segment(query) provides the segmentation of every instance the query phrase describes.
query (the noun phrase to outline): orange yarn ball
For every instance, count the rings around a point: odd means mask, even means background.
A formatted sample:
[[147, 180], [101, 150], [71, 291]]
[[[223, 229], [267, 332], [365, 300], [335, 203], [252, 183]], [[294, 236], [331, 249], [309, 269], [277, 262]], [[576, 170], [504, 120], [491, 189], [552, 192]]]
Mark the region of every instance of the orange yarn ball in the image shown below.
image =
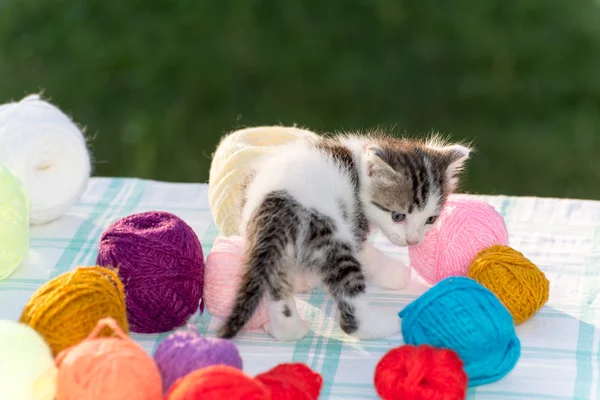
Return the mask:
[[[106, 318], [99, 321], [93, 332], [82, 342], [61, 352], [56, 359], [58, 370], [57, 395], [56, 400], [162, 400], [162, 386], [161, 377], [157, 367], [151, 357], [136, 343], [123, 332], [114, 319]], [[118, 337], [98, 337], [102, 329], [109, 327]]]
[[318, 400], [322, 388], [323, 382], [321, 375], [313, 371], [307, 366], [301, 363], [289, 363], [287, 364], [281, 364], [270, 370], [256, 376], [255, 379], [263, 383], [270, 391], [272, 400]]
[[216, 365], [197, 370], [176, 381], [166, 395], [165, 400], [271, 400], [271, 396], [267, 387], [260, 382], [248, 376], [238, 369], [230, 366], [220, 365]]

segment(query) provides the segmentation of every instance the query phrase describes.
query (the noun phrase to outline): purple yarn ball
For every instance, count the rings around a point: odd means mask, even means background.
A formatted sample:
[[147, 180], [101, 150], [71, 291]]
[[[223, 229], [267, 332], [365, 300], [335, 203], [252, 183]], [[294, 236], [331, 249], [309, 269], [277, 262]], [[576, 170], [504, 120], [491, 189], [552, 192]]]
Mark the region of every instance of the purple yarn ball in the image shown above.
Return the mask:
[[242, 370], [243, 366], [239, 352], [234, 343], [226, 339], [212, 338], [204, 338], [195, 330], [190, 330], [174, 332], [159, 344], [154, 354], [154, 360], [161, 374], [165, 394], [174, 382], [196, 370], [213, 365], [227, 365]]
[[170, 331], [185, 324], [198, 309], [202, 298], [204, 265], [203, 251], [200, 241], [192, 228], [177, 216], [166, 212], [153, 211], [130, 215], [111, 224], [103, 233], [100, 240], [97, 264], [104, 267], [117, 268], [118, 274], [124, 284], [127, 314], [130, 330], [137, 333], [158, 333]]

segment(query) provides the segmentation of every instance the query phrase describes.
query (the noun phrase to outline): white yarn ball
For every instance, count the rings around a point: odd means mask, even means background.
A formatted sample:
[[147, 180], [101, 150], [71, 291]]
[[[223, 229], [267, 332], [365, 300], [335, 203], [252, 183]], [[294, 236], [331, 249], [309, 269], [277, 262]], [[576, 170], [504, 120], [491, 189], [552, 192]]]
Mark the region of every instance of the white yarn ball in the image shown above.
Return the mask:
[[2, 399], [21, 400], [54, 400], [56, 393], [57, 371], [49, 346], [37, 332], [25, 324], [7, 320], [0, 320], [0, 395]]
[[29, 95], [18, 102], [3, 104], [0, 108], [0, 161], [14, 172], [21, 180], [30, 200], [30, 224], [41, 224], [54, 220], [66, 212], [78, 199], [85, 188], [91, 172], [91, 162], [83, 133], [59, 108], [43, 100], [37, 95]]

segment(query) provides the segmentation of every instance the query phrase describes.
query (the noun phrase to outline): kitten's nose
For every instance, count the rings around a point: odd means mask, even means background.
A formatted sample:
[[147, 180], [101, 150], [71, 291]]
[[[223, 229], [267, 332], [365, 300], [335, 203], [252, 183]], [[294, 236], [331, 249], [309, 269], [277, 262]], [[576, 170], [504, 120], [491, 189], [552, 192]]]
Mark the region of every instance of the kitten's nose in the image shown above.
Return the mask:
[[419, 244], [419, 239], [407, 238], [406, 241], [409, 246], [415, 246]]

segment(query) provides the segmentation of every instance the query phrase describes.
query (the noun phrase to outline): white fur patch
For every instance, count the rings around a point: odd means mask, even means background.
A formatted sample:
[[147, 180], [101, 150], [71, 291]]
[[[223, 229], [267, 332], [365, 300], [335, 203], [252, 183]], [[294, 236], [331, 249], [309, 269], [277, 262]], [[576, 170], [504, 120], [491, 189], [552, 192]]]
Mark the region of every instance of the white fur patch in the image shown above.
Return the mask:
[[339, 207], [338, 198], [350, 206], [354, 205], [354, 190], [346, 176], [347, 172], [339, 168], [332, 159], [310, 148], [304, 142], [296, 142], [289, 145], [280, 147], [275, 154], [267, 158], [258, 166], [256, 176], [248, 186], [246, 206], [242, 215], [242, 228], [244, 228], [248, 220], [267, 194], [273, 191], [285, 190], [306, 208], [313, 208], [317, 211], [332, 218], [339, 229], [338, 235], [348, 241], [352, 241], [352, 234], [344, 219], [343, 214]]

